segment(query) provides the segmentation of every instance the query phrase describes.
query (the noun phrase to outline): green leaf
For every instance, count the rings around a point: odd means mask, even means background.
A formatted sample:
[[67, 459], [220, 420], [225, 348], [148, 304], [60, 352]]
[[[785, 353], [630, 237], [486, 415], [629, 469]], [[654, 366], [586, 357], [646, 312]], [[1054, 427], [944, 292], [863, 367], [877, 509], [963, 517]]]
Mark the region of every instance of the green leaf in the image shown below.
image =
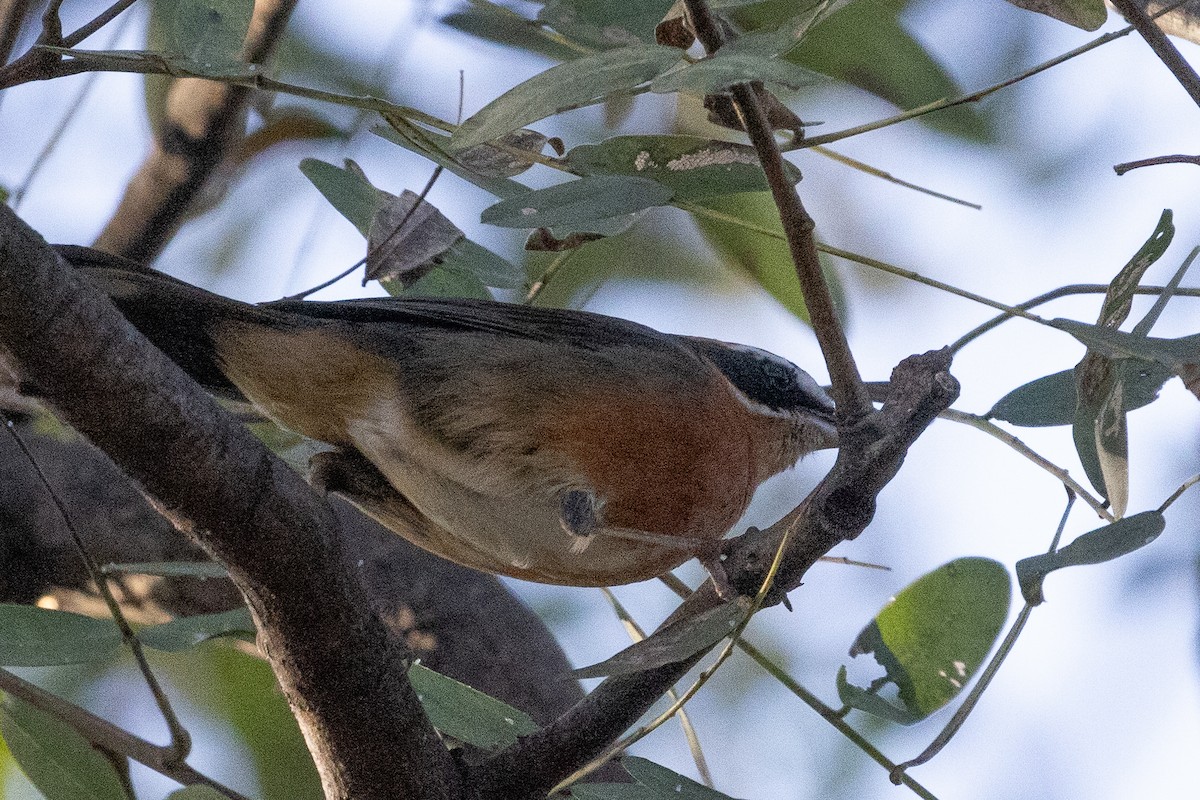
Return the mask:
[[839, 699], [844, 705], [864, 711], [878, 717], [903, 725], [911, 725], [923, 720], [923, 715], [914, 713], [904, 708], [897, 707], [879, 695], [849, 682], [847, 669], [844, 665], [839, 668], [836, 677], [836, 683]]
[[[463, 164], [449, 152], [450, 137], [419, 128], [404, 120], [384, 114], [390, 127], [378, 126], [372, 128], [372, 132], [441, 166], [448, 171], [498, 197], [504, 198], [517, 196], [530, 191], [529, 187], [505, 177], [494, 177], [481, 174]], [[463, 156], [470, 156], [472, 149], [463, 150]]]
[[1175, 339], [1149, 337], [1067, 319], [1053, 319], [1048, 324], [1072, 335], [1091, 349], [1108, 356], [1129, 356], [1153, 361], [1175, 370], [1200, 358], [1200, 333]]
[[518, 85], [487, 105], [460, 125], [451, 138], [451, 148], [457, 151], [492, 140], [526, 125], [571, 107], [597, 100], [616, 92], [627, 91], [655, 77], [680, 60], [682, 53], [678, 49], [653, 45], [638, 45], [590, 55], [553, 67]]
[[204, 74], [211, 70], [216, 74], [239, 69], [239, 56], [253, 10], [253, 0], [175, 0], [170, 11], [165, 45], [169, 54], [185, 57], [192, 69]]
[[388, 195], [375, 187], [356, 169], [341, 168], [317, 159], [308, 158], [300, 161], [300, 170], [332, 205], [340, 213], [359, 229], [364, 237], [368, 236], [372, 220], [386, 201]]
[[112, 763], [66, 723], [14, 697], [6, 695], [0, 703], [0, 732], [21, 769], [33, 784], [44, 796], [53, 800], [129, 800]]
[[1107, 8], [1102, 0], [1009, 0], [1010, 3], [1018, 7], [1046, 15], [1087, 31], [1097, 30], [1107, 20]]
[[229, 611], [178, 618], [169, 622], [145, 628], [137, 633], [138, 638], [145, 645], [164, 652], [179, 652], [214, 638], [225, 636], [238, 636], [253, 641], [256, 631], [249, 609], [244, 606]]
[[526, 228], [568, 226], [575, 227], [593, 221], [617, 217], [668, 203], [673, 195], [673, 190], [650, 179], [624, 176], [592, 176], [570, 181], [502, 201], [484, 210], [481, 216], [482, 222], [503, 227]]
[[655, 796], [666, 798], [673, 797], [682, 800], [730, 800], [728, 795], [718, 792], [667, 768], [640, 757], [625, 755], [621, 760], [621, 764], [639, 783], [663, 793]]
[[[728, 264], [739, 267], [755, 280], [789, 311], [801, 320], [808, 321], [807, 313], [795, 274], [795, 267], [786, 243], [783, 239], [778, 210], [768, 193], [744, 193], [736, 195], [704, 199], [703, 205], [722, 215], [744, 221], [742, 225], [701, 214], [695, 214], [695, 221], [705, 239]], [[837, 300], [840, 296], [841, 288], [835, 271], [826, 268], [825, 273]], [[780, 238], [765, 235], [753, 228], [761, 228], [777, 232]]]
[[549, 0], [538, 13], [537, 20], [573, 40], [593, 48], [606, 49], [642, 43], [655, 43], [655, 26], [672, 6], [674, 0], [609, 0], [599, 3], [594, 0]]
[[[870, 652], [884, 668], [888, 679], [897, 685], [904, 710], [885, 715], [892, 719], [916, 721], [943, 707], [965, 687], [991, 649], [1008, 614], [1011, 591], [1009, 575], [1002, 565], [990, 559], [970, 557], [954, 560], [920, 578], [900, 592], [858, 636], [850, 651], [852, 656]], [[874, 701], [863, 702], [862, 691], [845, 693], [844, 701], [871, 713], [879, 713]]]
[[584, 800], [733, 800], [730, 796], [707, 787], [687, 777], [642, 758], [626, 756], [620, 762], [638, 784], [593, 783], [577, 784], [571, 787], [572, 796]]
[[[785, 58], [815, 71], [849, 83], [904, 109], [915, 108], [937, 99], [962, 95], [963, 91], [923, 45], [906, 30], [898, 18], [908, 7], [908, 0], [856, 0], [835, 13], [806, 35], [798, 47]], [[925, 123], [960, 136], [981, 140], [990, 136], [983, 116], [975, 107], [960, 106], [922, 117]], [[792, 13], [795, 7], [793, 0], [779, 0], [746, 9], [735, 16], [737, 20], [752, 27], [764, 15], [774, 11]]]
[[382, 284], [389, 293], [395, 296], [428, 297], [452, 297], [482, 299], [489, 300], [494, 299], [483, 282], [478, 277], [457, 267], [443, 265], [443, 267], [435, 270], [422, 277], [409, 287], [403, 288], [392, 282]]
[[[597, 145], [584, 145], [573, 148], [565, 157], [570, 166], [584, 175], [624, 175], [650, 178], [674, 191], [674, 199], [687, 201], [742, 192], [768, 191], [769, 187], [754, 150], [749, 146], [691, 136], [620, 136], [609, 138]], [[800, 181], [800, 171], [785, 161], [792, 183]]]
[[[1073, 424], [1077, 403], [1074, 370], [1065, 370], [1032, 381], [1008, 393], [996, 403], [986, 416], [1026, 427], [1041, 427]], [[1123, 408], [1127, 411], [1143, 407], [1156, 400], [1163, 384], [1172, 376], [1171, 370], [1157, 363], [1141, 359], [1124, 358], [1118, 364], [1123, 385]]]
[[463, 742], [486, 749], [498, 749], [516, 743], [518, 737], [535, 732], [539, 728], [528, 715], [464, 684], [442, 675], [419, 664], [413, 664], [408, 674], [429, 719], [439, 731]]
[[677, 622], [630, 646], [602, 662], [572, 671], [576, 678], [602, 677], [635, 673], [686, 660], [708, 649], [731, 634], [746, 613], [748, 606], [742, 601], [725, 603], [687, 620]]
[[728, 52], [723, 48], [715, 56], [701, 60], [656, 77], [650, 84], [650, 90], [655, 93], [669, 93], [683, 91], [699, 94], [709, 94], [725, 90], [735, 84], [760, 80], [773, 90], [786, 89], [797, 89], [828, 81], [822, 76], [787, 60], [766, 56], [751, 52]]
[[1042, 587], [1045, 577], [1051, 572], [1064, 567], [1104, 563], [1139, 549], [1154, 541], [1165, 528], [1165, 517], [1159, 511], [1148, 511], [1126, 517], [1110, 524], [1081, 535], [1069, 544], [1053, 552], [1022, 559], [1016, 565], [1017, 578], [1023, 596], [1029, 604], [1036, 605], [1044, 602]]
[[214, 562], [176, 562], [153, 562], [113, 563], [105, 564], [102, 571], [107, 574], [137, 574], [161, 577], [192, 577], [202, 579], [222, 579], [228, 577], [228, 573], [222, 565]]
[[513, 289], [522, 286], [524, 277], [521, 268], [490, 250], [469, 239], [463, 238], [449, 250], [443, 263], [443, 268], [457, 268], [474, 277], [485, 286], [506, 289]]
[[[719, 51], [718, 55], [725, 53], [735, 53], [771, 57], [788, 54], [819, 24], [845, 6], [849, 4], [849, 0], [835, 0], [831, 2], [810, 3], [806, 9], [779, 22], [758, 27], [733, 40]], [[796, 7], [793, 2], [788, 9]]]
[[33, 606], [0, 604], [0, 664], [7, 666], [44, 666], [105, 661], [115, 656], [121, 645], [121, 637], [118, 629], [111, 619], [98, 619], [74, 613], [40, 608]]

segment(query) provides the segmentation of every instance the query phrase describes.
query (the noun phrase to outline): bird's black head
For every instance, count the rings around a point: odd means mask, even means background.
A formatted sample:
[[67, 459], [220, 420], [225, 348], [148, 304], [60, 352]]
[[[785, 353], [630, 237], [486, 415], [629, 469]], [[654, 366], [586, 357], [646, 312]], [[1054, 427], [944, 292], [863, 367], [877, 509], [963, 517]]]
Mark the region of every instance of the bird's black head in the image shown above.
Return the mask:
[[792, 416], [800, 412], [833, 423], [834, 402], [809, 374], [789, 361], [770, 352], [746, 345], [728, 343], [695, 337], [687, 337], [687, 342], [722, 372], [748, 405], [760, 412], [780, 416]]

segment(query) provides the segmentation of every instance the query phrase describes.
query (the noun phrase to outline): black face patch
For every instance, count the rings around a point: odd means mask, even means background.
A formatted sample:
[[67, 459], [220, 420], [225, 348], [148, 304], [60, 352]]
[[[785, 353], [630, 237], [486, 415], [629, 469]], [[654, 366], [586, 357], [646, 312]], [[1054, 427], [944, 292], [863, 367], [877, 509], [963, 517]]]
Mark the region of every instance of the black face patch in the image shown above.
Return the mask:
[[752, 347], [690, 337], [689, 342], [714, 364], [749, 401], [777, 412], [805, 410], [831, 418], [834, 407], [832, 401], [808, 374], [787, 360], [768, 352]]

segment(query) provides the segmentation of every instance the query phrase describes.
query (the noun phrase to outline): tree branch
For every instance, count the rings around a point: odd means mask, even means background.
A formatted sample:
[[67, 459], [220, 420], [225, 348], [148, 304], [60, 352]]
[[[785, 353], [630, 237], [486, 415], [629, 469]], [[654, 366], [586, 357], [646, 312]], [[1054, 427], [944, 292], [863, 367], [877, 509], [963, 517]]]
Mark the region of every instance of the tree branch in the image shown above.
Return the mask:
[[[202, 192], [218, 195], [223, 188], [211, 186], [211, 180], [232, 149], [244, 136], [246, 110], [254, 89], [197, 78], [183, 78], [173, 81], [166, 102], [166, 111], [150, 153], [130, 182], [119, 205], [94, 244], [97, 248], [147, 264], [154, 260], [176, 232]], [[264, 63], [273, 54], [297, 0], [257, 0], [240, 58], [248, 63]]]
[[173, 756], [173, 748], [159, 746], [133, 735], [105, 720], [27, 681], [4, 669], [0, 669], [0, 689], [59, 719], [68, 724], [91, 744], [111, 753], [118, 753], [184, 785], [205, 785], [232, 800], [249, 800], [245, 796], [216, 782]]
[[1171, 41], [1166, 34], [1155, 22], [1145, 9], [1133, 0], [1108, 0], [1128, 20], [1167, 67], [1196, 104], [1200, 107], [1200, 77]]
[[[807, 569], [840, 542], [857, 537], [873, 518], [876, 496], [897, 472], [909, 447], [940, 412], [949, 406], [958, 395], [958, 383], [948, 372], [950, 352], [941, 350], [907, 358], [892, 373], [888, 397], [882, 409], [843, 431], [838, 458], [830, 472], [799, 508], [766, 530], [750, 532], [727, 542], [724, 564], [731, 583], [740, 593], [751, 594], [757, 590], [787, 530], [791, 528], [790, 543], [777, 576], [775, 602], [798, 585]], [[699, 654], [688, 660], [635, 674], [609, 678], [561, 718], [475, 769], [471, 776], [482, 800], [533, 800], [600, 754], [703, 656]], [[710, 581], [702, 585], [663, 626], [689, 619], [723, 602]]]
[[20, 33], [23, 24], [31, 9], [32, 4], [31, 0], [0, 0], [0, 65], [7, 64]]
[[[763, 168], [776, 204], [814, 332], [825, 358], [831, 381], [831, 395], [836, 403], [839, 420], [850, 424], [874, 411], [833, 304], [831, 294], [821, 269], [814, 236], [815, 224], [803, 205], [785, 171], [783, 159], [759, 95], [761, 84], [742, 83], [731, 86], [733, 101]], [[709, 55], [716, 53], [725, 41], [722, 27], [703, 0], [685, 0], [684, 5], [696, 35]]]
[[229, 419], [204, 392], [124, 321], [108, 300], [90, 288], [31, 230], [7, 208], [0, 208], [0, 336], [27, 382], [58, 409], [62, 417], [101, 448], [184, 522], [190, 536], [225, 565], [255, 614], [262, 646], [296, 715], [322, 777], [327, 798], [408, 798], [447, 800], [462, 797], [462, 779], [455, 764], [424, 715], [406, 676], [406, 653], [389, 640], [386, 629], [371, 612], [339, 546], [339, 524], [328, 505], [241, 426]]

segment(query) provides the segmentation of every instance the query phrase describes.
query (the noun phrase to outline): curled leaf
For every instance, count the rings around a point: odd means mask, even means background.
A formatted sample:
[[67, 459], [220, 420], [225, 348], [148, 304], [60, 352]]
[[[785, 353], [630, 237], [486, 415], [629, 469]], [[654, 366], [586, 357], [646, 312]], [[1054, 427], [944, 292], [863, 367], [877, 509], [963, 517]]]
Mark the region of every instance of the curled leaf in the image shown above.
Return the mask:
[[1051, 572], [1064, 567], [1103, 563], [1134, 551], [1154, 541], [1165, 528], [1165, 518], [1159, 511], [1149, 511], [1129, 516], [1110, 524], [1081, 535], [1069, 544], [1053, 552], [1022, 559], [1015, 565], [1021, 593], [1029, 604], [1036, 605], [1044, 602], [1042, 587], [1045, 577]]

